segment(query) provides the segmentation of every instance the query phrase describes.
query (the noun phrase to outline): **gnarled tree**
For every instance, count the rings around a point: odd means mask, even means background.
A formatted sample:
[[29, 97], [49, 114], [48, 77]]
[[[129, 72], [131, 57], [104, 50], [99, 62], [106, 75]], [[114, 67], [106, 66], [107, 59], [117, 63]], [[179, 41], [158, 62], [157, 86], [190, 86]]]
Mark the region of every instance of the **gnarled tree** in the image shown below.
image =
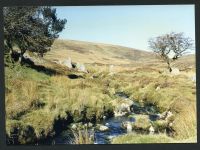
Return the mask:
[[189, 49], [190, 51], [193, 47], [193, 43], [191, 38], [187, 37], [185, 37], [183, 33], [177, 33], [174, 32], [167, 34], [153, 38], [152, 38], [147, 42], [149, 43], [149, 47], [156, 53], [167, 63], [169, 71], [172, 72], [171, 63], [176, 60], [180, 57], [188, 52]]
[[35, 52], [41, 56], [46, 52], [50, 50], [50, 48], [54, 41], [59, 36], [58, 33], [62, 31], [64, 28], [66, 22], [65, 18], [64, 20], [58, 19], [56, 13], [56, 9], [54, 9], [50, 7], [44, 6], [46, 7], [39, 6], [41, 7], [4, 7], [3, 11], [4, 21], [4, 39], [5, 53], [9, 53], [12, 54], [13, 52], [13, 47], [16, 46], [20, 49], [20, 53], [19, 62], [23, 58], [23, 54], [28, 50], [28, 51]]

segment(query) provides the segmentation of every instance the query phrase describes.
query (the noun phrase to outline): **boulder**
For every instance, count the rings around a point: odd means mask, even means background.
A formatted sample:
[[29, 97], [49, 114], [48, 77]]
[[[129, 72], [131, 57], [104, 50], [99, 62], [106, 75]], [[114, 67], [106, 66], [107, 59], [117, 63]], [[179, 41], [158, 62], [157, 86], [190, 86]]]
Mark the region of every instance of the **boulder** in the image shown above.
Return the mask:
[[63, 64], [66, 66], [71, 69], [72, 68], [72, 64], [70, 56], [69, 58], [64, 61]]
[[88, 124], [89, 129], [90, 128], [94, 126], [93, 125], [90, 121]]
[[132, 111], [130, 110], [131, 106], [135, 103], [133, 101], [128, 99], [124, 99], [123, 101], [120, 101], [116, 103], [116, 111], [119, 112], [124, 112], [128, 113]]
[[180, 73], [179, 69], [177, 68], [170, 68], [172, 69], [171, 74], [174, 75], [179, 75]]
[[109, 123], [104, 124], [107, 126], [109, 126]]
[[28, 53], [24, 53], [23, 57], [27, 59], [28, 57], [30, 59], [31, 58], [29, 54]]
[[123, 116], [127, 114], [127, 112], [115, 111], [114, 112], [114, 116], [117, 117]]
[[114, 65], [110, 65], [109, 68], [109, 75], [113, 75], [115, 73], [114, 70]]
[[71, 129], [76, 130], [77, 129], [77, 125], [76, 124], [72, 124]]
[[117, 136], [109, 135], [108, 138], [110, 140], [116, 137]]
[[121, 127], [127, 130], [128, 133], [132, 132], [133, 127], [133, 123], [129, 121], [124, 121], [123, 123], [122, 121]]
[[109, 129], [107, 126], [101, 125], [99, 127], [100, 132], [101, 131], [108, 131]]
[[155, 130], [153, 126], [150, 126], [149, 131], [150, 134], [154, 134]]
[[109, 68], [109, 72], [112, 73], [113, 73], [114, 69], [113, 71], [114, 65], [110, 65]]
[[78, 63], [77, 62], [76, 67], [78, 70], [78, 71], [88, 73], [88, 71], [86, 69], [85, 65], [80, 63]]
[[62, 64], [62, 61], [60, 60], [59, 59], [58, 64]]
[[156, 86], [156, 91], [159, 91], [160, 89], [159, 85], [157, 88]]
[[130, 122], [129, 121], [125, 121], [121, 123], [121, 127], [125, 129], [127, 129], [127, 127]]
[[159, 114], [159, 119], [166, 120], [171, 120], [169, 119], [173, 118], [174, 115], [173, 114], [171, 111], [166, 111], [161, 114]]
[[128, 121], [127, 127], [127, 131], [128, 133], [132, 132], [132, 124], [129, 122]]
[[196, 82], [196, 75], [193, 75], [191, 78], [192, 81], [195, 82]]

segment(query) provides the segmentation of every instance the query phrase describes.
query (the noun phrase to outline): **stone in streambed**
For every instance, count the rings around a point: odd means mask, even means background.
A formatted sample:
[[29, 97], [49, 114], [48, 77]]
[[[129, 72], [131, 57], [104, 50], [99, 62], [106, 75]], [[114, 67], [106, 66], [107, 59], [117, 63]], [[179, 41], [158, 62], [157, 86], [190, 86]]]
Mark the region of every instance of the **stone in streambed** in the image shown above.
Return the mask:
[[110, 129], [106, 126], [102, 125], [97, 125], [97, 129], [100, 131], [108, 131]]

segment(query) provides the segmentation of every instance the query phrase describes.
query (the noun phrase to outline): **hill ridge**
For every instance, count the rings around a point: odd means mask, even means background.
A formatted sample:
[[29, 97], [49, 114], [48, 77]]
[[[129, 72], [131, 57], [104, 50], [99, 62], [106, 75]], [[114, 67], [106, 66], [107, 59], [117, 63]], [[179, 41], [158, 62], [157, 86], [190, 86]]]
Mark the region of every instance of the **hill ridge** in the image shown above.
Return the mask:
[[155, 55], [153, 52], [149, 52], [136, 49], [128, 47], [126, 47], [118, 45], [99, 43], [88, 42], [84, 41], [70, 40], [57, 39], [54, 43], [51, 49], [51, 51], [46, 54], [46, 58], [49, 59], [59, 60], [63, 61], [63, 60], [68, 58], [69, 57], [73, 60], [77, 62], [88, 63], [92, 63], [115, 64], [129, 64], [134, 62], [135, 61], [142, 61], [153, 60], [155, 59]]

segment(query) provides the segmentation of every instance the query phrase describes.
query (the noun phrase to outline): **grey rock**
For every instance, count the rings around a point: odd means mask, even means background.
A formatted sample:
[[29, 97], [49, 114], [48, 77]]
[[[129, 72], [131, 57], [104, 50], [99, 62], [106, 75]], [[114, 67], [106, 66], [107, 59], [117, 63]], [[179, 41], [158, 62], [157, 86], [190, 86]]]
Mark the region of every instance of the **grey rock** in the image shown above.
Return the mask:
[[195, 82], [196, 82], [196, 75], [193, 75], [191, 78], [192, 81]]
[[150, 134], [154, 134], [155, 130], [153, 126], [150, 126], [149, 131]]
[[74, 123], [71, 127], [71, 129], [76, 130], [77, 129], [77, 125], [75, 124]]
[[64, 61], [63, 64], [66, 66], [71, 69], [72, 68], [72, 64], [70, 56], [69, 58]]
[[174, 75], [179, 75], [180, 73], [179, 69], [177, 68], [170, 68], [172, 69], [171, 74]]
[[128, 133], [132, 132], [132, 124], [129, 122], [128, 121], [127, 127], [127, 131]]
[[80, 63], [78, 63], [77, 62], [76, 67], [78, 70], [78, 71], [88, 73], [88, 71], [86, 69], [85, 65]]
[[109, 129], [107, 126], [101, 125], [99, 127], [100, 132], [101, 131], [108, 131]]

